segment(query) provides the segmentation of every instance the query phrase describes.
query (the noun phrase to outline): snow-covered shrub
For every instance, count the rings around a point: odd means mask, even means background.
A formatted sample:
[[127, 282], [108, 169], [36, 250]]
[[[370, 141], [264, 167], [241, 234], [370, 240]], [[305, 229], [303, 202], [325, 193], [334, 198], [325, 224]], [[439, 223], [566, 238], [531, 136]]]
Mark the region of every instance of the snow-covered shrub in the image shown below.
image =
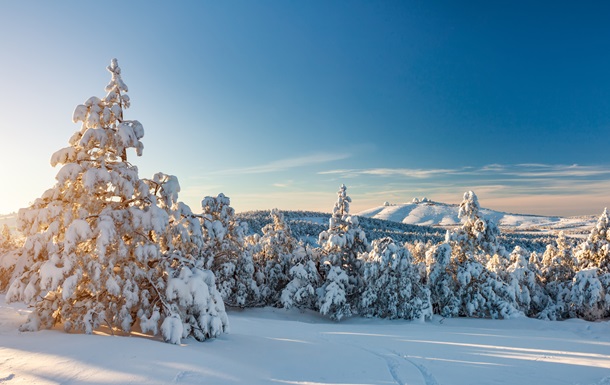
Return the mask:
[[371, 317], [414, 319], [423, 320], [432, 316], [432, 306], [430, 302], [430, 292], [420, 276], [418, 267], [414, 265], [411, 254], [405, 247], [395, 244], [391, 238], [383, 238], [372, 242], [372, 249], [365, 257], [365, 261], [363, 278], [365, 287], [361, 297], [361, 309], [360, 314]]
[[[338, 193], [338, 199], [334, 207], [328, 230], [321, 232], [319, 236], [319, 243], [321, 247], [322, 256], [320, 272], [325, 282], [319, 290], [319, 306], [322, 313], [337, 319], [350, 315], [357, 309], [359, 295], [362, 288], [362, 272], [363, 264], [359, 255], [370, 250], [370, 246], [363, 231], [358, 224], [358, 218], [349, 214], [349, 205], [351, 198], [347, 195], [345, 185], [342, 185]], [[344, 297], [340, 306], [332, 306], [327, 303], [331, 297], [336, 305], [334, 298]], [[337, 309], [342, 315], [333, 314], [332, 309]], [[346, 281], [342, 280], [345, 275]], [[333, 293], [328, 292], [331, 288]]]
[[[195, 261], [186, 262], [190, 255], [187, 247], [182, 245], [180, 226], [185, 227], [179, 212], [189, 214], [186, 206], [176, 202], [178, 186], [176, 178], [158, 174], [152, 181], [140, 180], [136, 167], [127, 162], [127, 148], [134, 148], [141, 156], [144, 131], [140, 122], [124, 120], [123, 110], [131, 104], [115, 58], [108, 68], [112, 76], [104, 99], [93, 97], [75, 108], [73, 122], [82, 122], [81, 128], [69, 141], [70, 146], [56, 152], [51, 159], [51, 165], [63, 164], [56, 177], [57, 184], [47, 191], [28, 208], [19, 210], [18, 227], [26, 237], [22, 252], [24, 272], [13, 281], [7, 294], [7, 301], [24, 301], [34, 309], [21, 329], [33, 331], [63, 322], [64, 329], [90, 333], [102, 325], [128, 332], [139, 321], [142, 328], [155, 334], [159, 332], [157, 325], [170, 317], [190, 326], [205, 329], [202, 334], [189, 331], [180, 336], [194, 335], [200, 339], [215, 336], [224, 330], [226, 319], [222, 303], [218, 303], [212, 276], [199, 268]], [[189, 289], [169, 290], [176, 285], [175, 279], [182, 280]], [[173, 333], [168, 340], [176, 342], [178, 333]], [[187, 314], [199, 317], [197, 321], [189, 320]]]
[[216, 197], [205, 197], [202, 201], [203, 212], [201, 216], [203, 231], [204, 244], [201, 254], [205, 263], [205, 267], [212, 270], [216, 276], [218, 288], [225, 303], [230, 306], [240, 307], [260, 306], [260, 291], [255, 278], [256, 267], [253, 260], [252, 251], [246, 244], [245, 239], [246, 228], [236, 219], [234, 210], [230, 205], [230, 199], [221, 193]]

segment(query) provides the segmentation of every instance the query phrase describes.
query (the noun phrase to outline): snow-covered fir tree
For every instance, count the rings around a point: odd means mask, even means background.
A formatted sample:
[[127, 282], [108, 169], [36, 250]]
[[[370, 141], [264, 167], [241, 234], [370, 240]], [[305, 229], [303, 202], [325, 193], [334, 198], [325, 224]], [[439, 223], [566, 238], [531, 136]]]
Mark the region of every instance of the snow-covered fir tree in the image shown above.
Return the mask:
[[23, 267], [22, 265], [17, 266], [20, 258], [20, 250], [21, 246], [20, 243], [12, 233], [7, 224], [4, 224], [0, 233], [0, 292], [6, 291], [14, 275], [21, 271]]
[[263, 235], [257, 240], [258, 246], [254, 256], [255, 262], [261, 267], [260, 278], [261, 281], [259, 285], [262, 299], [266, 305], [277, 306], [280, 304], [280, 297], [284, 289], [290, 280], [289, 273], [291, 266], [291, 257], [297, 245], [297, 241], [293, 238], [289, 227], [284, 218], [283, 214], [278, 209], [273, 209], [270, 213], [273, 222], [262, 228]]
[[[458, 296], [461, 302], [459, 315], [468, 316], [499, 318], [513, 317], [519, 313], [514, 295], [507, 284], [496, 271], [490, 270], [487, 266], [490, 261], [496, 255], [496, 262], [505, 257], [506, 252], [499, 244], [497, 238], [499, 234], [498, 228], [493, 221], [481, 217], [478, 199], [474, 192], [469, 191], [464, 194], [464, 198], [460, 205], [459, 216], [463, 222], [461, 227], [451, 232], [447, 232], [447, 241], [451, 244], [452, 256], [449, 268], [452, 277], [454, 277]], [[506, 261], [500, 261], [503, 266]]]
[[330, 222], [328, 230], [321, 232], [318, 239], [322, 250], [321, 272], [324, 282], [322, 286], [318, 291], [320, 312], [337, 320], [352, 315], [357, 308], [359, 295], [362, 288], [362, 275], [363, 261], [359, 258], [362, 253], [370, 251], [370, 245], [366, 238], [365, 232], [360, 228], [357, 217], [349, 215], [349, 205], [352, 199], [347, 195], [345, 185], [341, 185]]
[[610, 294], [607, 289], [610, 282], [610, 274], [600, 274], [599, 268], [587, 268], [576, 273], [573, 279], [570, 296], [570, 316], [573, 317], [583, 318], [587, 320], [598, 320], [610, 316]]
[[505, 255], [505, 252], [499, 244], [497, 239], [500, 234], [499, 228], [492, 220], [483, 218], [480, 212], [480, 206], [476, 195], [473, 191], [469, 191], [464, 194], [463, 200], [460, 204], [458, 216], [462, 221], [462, 226], [454, 231], [450, 234], [454, 250], [458, 249], [468, 253], [484, 256], [492, 256], [495, 254]]
[[282, 306], [288, 309], [294, 307], [305, 309], [317, 310], [317, 297], [316, 290], [320, 285], [321, 279], [315, 261], [319, 258], [316, 254], [316, 251], [300, 242], [292, 252], [289, 267], [291, 265], [288, 276], [290, 280], [282, 291], [280, 299]]
[[3, 224], [2, 229], [0, 233], [0, 253], [4, 253], [13, 250], [17, 247], [17, 243], [13, 236], [9, 227], [7, 224]]
[[457, 279], [455, 276], [454, 265], [451, 260], [452, 251], [449, 243], [445, 242], [433, 247], [426, 252], [426, 263], [427, 281], [429, 289], [431, 293], [431, 303], [434, 314], [438, 314], [444, 317], [458, 317], [460, 310], [460, 300], [457, 296]]
[[570, 317], [570, 308], [572, 283], [575, 273], [575, 261], [572, 248], [563, 232], [559, 232], [556, 241], [556, 245], [551, 244], [547, 246], [538, 267], [538, 279], [546, 294], [549, 299], [547, 306], [538, 316], [543, 319], [558, 320]]
[[580, 244], [575, 254], [580, 270], [575, 275], [572, 281], [571, 292], [571, 302], [570, 315], [590, 320], [594, 320], [610, 316], [610, 218], [606, 208], [602, 214], [586, 240]]
[[510, 288], [496, 273], [490, 271], [480, 261], [473, 259], [468, 259], [455, 265], [456, 271], [455, 276], [457, 280], [457, 296], [461, 299], [460, 316], [494, 318], [510, 318], [521, 314], [518, 310]]
[[587, 239], [580, 246], [576, 253], [576, 257], [581, 269], [596, 268], [600, 269], [600, 273], [610, 272], [610, 218], [607, 209], [604, 209], [596, 224], [592, 229]]
[[205, 263], [205, 267], [212, 270], [216, 276], [218, 288], [226, 305], [238, 307], [256, 306], [260, 304], [260, 291], [255, 278], [256, 267], [253, 260], [252, 251], [245, 242], [246, 224], [242, 224], [236, 219], [234, 210], [230, 205], [230, 199], [221, 193], [215, 197], [205, 197], [202, 201], [203, 212], [201, 216], [203, 230], [204, 244], [202, 253]]
[[[154, 333], [161, 332], [167, 341], [177, 343], [183, 336], [194, 335], [200, 339], [216, 336], [225, 329], [226, 319], [222, 303], [215, 303], [214, 278], [202, 270], [191, 270], [191, 275], [202, 274], [201, 280], [188, 277], [174, 251], [182, 246], [173, 247], [177, 238], [166, 236], [173, 232], [169, 217], [176, 204], [177, 183], [157, 180], [156, 187], [139, 178], [137, 168], [127, 161], [127, 148], [135, 148], [138, 155], [142, 154], [143, 126], [137, 121], [124, 119], [123, 113], [130, 103], [117, 61], [113, 59], [108, 69], [112, 76], [104, 98], [93, 97], [75, 108], [73, 122], [82, 122], [81, 129], [72, 136], [67, 147], [56, 152], [51, 159], [52, 166], [63, 164], [56, 177], [57, 184], [47, 191], [28, 208], [19, 210], [18, 227], [26, 237], [22, 252], [26, 270], [13, 281], [7, 294], [7, 301], [23, 301], [34, 308], [21, 330], [37, 330], [63, 323], [64, 329], [89, 333], [103, 325], [129, 333], [138, 322], [143, 328]], [[177, 285], [176, 280], [182, 280], [189, 289], [173, 290]], [[200, 334], [188, 332], [190, 327], [204, 330]], [[192, 322], [186, 315], [200, 317]]]
[[413, 259], [410, 252], [404, 246], [396, 245], [392, 239], [387, 237], [373, 241], [371, 251], [364, 256], [365, 261], [363, 279], [365, 287], [361, 298], [361, 314], [365, 316], [394, 319], [399, 318], [424, 320], [432, 316], [432, 306], [430, 302], [430, 292], [420, 276], [418, 266], [413, 264]]
[[530, 264], [530, 254], [520, 246], [516, 246], [510, 256], [510, 262], [506, 270], [506, 275], [499, 271], [498, 274], [508, 285], [510, 289], [510, 295], [516, 302], [518, 309], [528, 316], [536, 316], [548, 306], [549, 299], [537, 279], [536, 271], [536, 267]]
[[150, 312], [150, 307], [142, 312], [140, 326], [144, 332], [151, 331], [156, 334], [158, 325], [157, 320], [161, 321], [161, 332], [166, 342], [179, 343], [180, 339], [192, 336], [199, 341], [215, 337], [228, 331], [228, 321], [222, 298], [216, 287], [214, 273], [204, 268], [200, 252], [204, 244], [201, 225], [197, 216], [193, 214], [189, 206], [177, 200], [180, 189], [179, 182], [175, 176], [158, 173], [150, 180], [146, 180], [152, 194], [157, 197], [159, 206], [168, 214], [169, 222], [165, 232], [157, 239], [161, 249], [161, 255], [157, 260], [148, 262], [151, 269], [147, 277], [148, 286], [141, 286], [143, 300], [155, 304]]

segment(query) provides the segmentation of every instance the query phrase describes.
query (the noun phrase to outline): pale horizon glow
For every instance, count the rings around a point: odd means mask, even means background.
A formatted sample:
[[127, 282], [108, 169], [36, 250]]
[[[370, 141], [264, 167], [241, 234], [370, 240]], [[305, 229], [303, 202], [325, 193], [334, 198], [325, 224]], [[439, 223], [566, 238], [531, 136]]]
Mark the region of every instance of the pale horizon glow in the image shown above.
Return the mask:
[[[138, 166], [141, 179], [161, 172], [177, 176], [182, 187], [180, 198], [198, 213], [203, 197], [225, 193], [237, 212], [266, 209], [331, 211], [340, 185], [347, 185], [353, 214], [385, 203], [406, 203], [417, 197], [457, 205], [466, 191], [475, 190], [483, 207], [513, 213], [569, 216], [597, 215], [610, 205], [610, 161], [607, 155], [610, 115], [610, 51], [604, 48], [610, 35], [610, 3], [542, 5], [519, 0], [508, 4], [483, 2], [457, 5], [451, 2], [325, 2], [191, 2], [175, 4], [136, 0], [128, 2], [110, 1], [104, 4], [126, 24], [115, 25], [96, 2], [6, 2], [0, 5], [0, 33], [5, 36], [0, 53], [0, 69], [4, 75], [0, 103], [1, 165], [0, 213], [10, 213], [27, 206], [55, 183], [56, 170], [49, 166], [50, 155], [64, 147], [79, 126], [70, 122], [75, 106], [93, 96], [102, 96], [110, 76], [104, 68], [116, 56], [133, 105], [124, 113], [127, 119], [138, 119], [145, 128], [143, 157], [130, 154], [130, 162]], [[87, 15], [87, 23], [74, 22]]]

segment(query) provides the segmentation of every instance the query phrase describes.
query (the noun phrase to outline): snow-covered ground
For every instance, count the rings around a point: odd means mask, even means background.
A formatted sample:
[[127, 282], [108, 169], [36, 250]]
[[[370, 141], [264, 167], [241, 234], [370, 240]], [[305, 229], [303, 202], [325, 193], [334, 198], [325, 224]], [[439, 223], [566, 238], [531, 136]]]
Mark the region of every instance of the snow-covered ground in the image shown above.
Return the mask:
[[[458, 217], [459, 206], [437, 202], [431, 201], [427, 202], [395, 204], [376, 207], [357, 213], [360, 216], [379, 219], [408, 224], [432, 226], [446, 226], [453, 227], [461, 223]], [[512, 214], [486, 209], [481, 209], [482, 215], [498, 224], [502, 230], [516, 232], [545, 231], [563, 231], [570, 233], [589, 232], [596, 222], [597, 216], [566, 217], [554, 216], [542, 216], [522, 214]]]
[[181, 346], [167, 344], [146, 336], [123, 336], [67, 334], [60, 330], [48, 330], [32, 333], [22, 333], [17, 330], [19, 324], [25, 320], [27, 312], [21, 305], [5, 305], [4, 296], [0, 296], [0, 384], [300, 384], [420, 384], [424, 385], [495, 384], [553, 384], [610, 385], [610, 321], [593, 323], [580, 320], [553, 322], [522, 318], [506, 320], [460, 319], [436, 319], [425, 323], [355, 318], [339, 323], [331, 322], [315, 314], [266, 308], [230, 312], [231, 333], [204, 343], [186, 339]]

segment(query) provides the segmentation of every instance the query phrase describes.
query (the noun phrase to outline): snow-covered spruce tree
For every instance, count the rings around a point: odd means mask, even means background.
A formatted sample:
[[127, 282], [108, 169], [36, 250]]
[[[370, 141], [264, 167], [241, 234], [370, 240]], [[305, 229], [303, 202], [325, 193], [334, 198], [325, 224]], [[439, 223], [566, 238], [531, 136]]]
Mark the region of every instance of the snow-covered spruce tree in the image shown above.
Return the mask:
[[201, 218], [203, 230], [204, 244], [201, 254], [205, 262], [205, 267], [212, 270], [216, 276], [218, 288], [226, 304], [235, 307], [248, 307], [260, 305], [260, 291], [255, 279], [256, 270], [251, 250], [245, 243], [246, 223], [241, 223], [236, 219], [234, 210], [230, 205], [230, 199], [221, 193], [216, 197], [205, 197], [202, 201], [203, 212]]
[[282, 291], [280, 299], [283, 307], [288, 309], [294, 307], [304, 309], [317, 310], [317, 297], [316, 290], [320, 285], [320, 276], [315, 261], [319, 259], [314, 250], [300, 242], [292, 252], [289, 267], [291, 265], [288, 276], [290, 280]]
[[597, 320], [610, 316], [610, 295], [607, 289], [610, 282], [610, 274], [605, 274], [599, 275], [599, 268], [588, 268], [577, 272], [573, 280], [571, 290], [570, 316], [573, 317], [583, 318], [590, 321]]
[[444, 317], [457, 317], [460, 312], [460, 300], [457, 296], [457, 279], [455, 276], [455, 264], [452, 264], [451, 257], [452, 253], [450, 244], [446, 242], [433, 247], [426, 252], [426, 261], [427, 281], [429, 289], [431, 293], [431, 301], [433, 313], [438, 314]]
[[460, 205], [459, 216], [463, 221], [462, 227], [447, 233], [447, 242], [451, 244], [452, 254], [450, 267], [451, 276], [455, 278], [457, 295], [461, 302], [460, 316], [502, 318], [510, 317], [519, 314], [514, 296], [508, 286], [495, 271], [490, 271], [487, 267], [488, 262], [496, 255], [500, 258], [505, 258], [506, 251], [498, 244], [497, 238], [499, 231], [494, 222], [480, 217], [479, 213], [480, 207], [477, 198], [473, 191], [464, 193], [464, 199]]
[[21, 242], [17, 240], [11, 231], [7, 224], [3, 224], [0, 236], [0, 292], [5, 292], [12, 279], [13, 275], [22, 270], [22, 266], [17, 267], [18, 260], [20, 257]]
[[545, 292], [549, 299], [547, 306], [539, 315], [538, 317], [543, 319], [556, 320], [564, 319], [570, 317], [570, 310], [572, 283], [575, 273], [575, 261], [572, 248], [563, 232], [559, 232], [556, 242], [556, 246], [552, 244], [548, 245], [543, 255], [539, 268], [538, 279]]
[[153, 305], [141, 311], [141, 327], [143, 332], [151, 331], [156, 335], [158, 328], [158, 321], [162, 321], [161, 332], [166, 342], [179, 343], [180, 339], [192, 336], [199, 341], [215, 337], [228, 331], [228, 321], [222, 298], [216, 287], [214, 273], [204, 268], [200, 252], [204, 246], [202, 229], [198, 216], [194, 215], [189, 206], [177, 200], [180, 187], [176, 177], [157, 172], [151, 180], [144, 180], [150, 187], [151, 194], [157, 197], [159, 207], [165, 210], [168, 215], [169, 223], [164, 233], [160, 235], [158, 241], [162, 253], [157, 260], [151, 259], [148, 263], [151, 268], [144, 283], [140, 288], [143, 300]]
[[530, 254], [519, 246], [516, 246], [510, 256], [510, 263], [506, 269], [506, 273], [498, 272], [498, 275], [508, 284], [510, 291], [510, 297], [515, 299], [518, 309], [528, 316], [536, 316], [548, 306], [549, 299], [544, 290], [537, 280], [536, 267], [530, 264]]
[[297, 241], [293, 238], [289, 227], [284, 218], [283, 214], [278, 209], [273, 209], [270, 213], [273, 222], [262, 228], [263, 235], [258, 240], [258, 246], [254, 255], [254, 259], [257, 265], [261, 267], [261, 274], [262, 281], [259, 285], [262, 299], [266, 305], [275, 306], [279, 306], [282, 292], [290, 280], [289, 276], [291, 257], [297, 245]]
[[410, 253], [404, 246], [396, 245], [391, 238], [387, 237], [373, 241], [371, 251], [365, 255], [365, 259], [363, 279], [365, 287], [361, 297], [361, 315], [371, 317], [413, 319], [424, 320], [432, 316], [432, 306], [430, 302], [430, 292], [420, 276], [418, 267], [413, 264], [413, 259]]
[[591, 231], [587, 239], [581, 243], [575, 253], [580, 270], [573, 278], [571, 290], [571, 302], [570, 315], [591, 320], [603, 318], [610, 316], [610, 218], [606, 208]]
[[328, 230], [320, 233], [319, 241], [322, 251], [320, 271], [324, 281], [322, 287], [318, 291], [320, 312], [336, 320], [346, 317], [351, 316], [358, 307], [359, 297], [362, 286], [362, 270], [363, 264], [359, 256], [370, 249], [365, 233], [359, 226], [357, 217], [349, 215], [349, 205], [351, 198], [347, 195], [345, 185], [342, 185], [338, 193], [338, 199], [334, 207]]
[[454, 250], [457, 248], [473, 255], [486, 256], [490, 257], [496, 254], [506, 257], [506, 252], [498, 243], [497, 238], [500, 234], [499, 228], [492, 220], [483, 218], [480, 213], [480, 206], [476, 195], [473, 191], [469, 191], [464, 194], [464, 198], [459, 207], [458, 216], [462, 221], [462, 226], [451, 233], [451, 240], [454, 245]]
[[[226, 317], [221, 309], [207, 308], [209, 301], [203, 301], [203, 284], [213, 293], [213, 281], [191, 282], [193, 291], [169, 292], [175, 274], [169, 268], [179, 267], [168, 260], [169, 242], [162, 239], [171, 231], [170, 216], [159, 200], [166, 189], [153, 191], [150, 184], [138, 177], [137, 168], [127, 162], [127, 148], [134, 148], [141, 156], [144, 131], [140, 122], [123, 119], [123, 110], [130, 105], [117, 60], [113, 59], [108, 69], [113, 77], [106, 88], [107, 94], [103, 99], [93, 97], [75, 108], [73, 122], [82, 122], [82, 128], [71, 137], [69, 147], [57, 151], [52, 157], [51, 165], [64, 164], [56, 176], [57, 184], [47, 191], [28, 208], [19, 211], [18, 226], [26, 238], [23, 250], [26, 269], [11, 285], [7, 295], [7, 301], [24, 301], [34, 309], [21, 329], [33, 331], [63, 322], [64, 329], [90, 333], [103, 325], [127, 332], [139, 321], [144, 328], [156, 334], [160, 330], [155, 325], [162, 323], [162, 331], [167, 341], [176, 342], [184, 333], [183, 323], [189, 324], [190, 320], [182, 318], [182, 311], [202, 317], [194, 326], [208, 329], [207, 338], [219, 333], [218, 321], [205, 321], [205, 317]], [[167, 318], [171, 318], [174, 332], [167, 334], [168, 325]]]
[[610, 272], [610, 218], [607, 209], [604, 209], [596, 224], [592, 229], [586, 241], [582, 242], [576, 252], [576, 256], [580, 269], [594, 268], [598, 268], [600, 273], [606, 273]]

